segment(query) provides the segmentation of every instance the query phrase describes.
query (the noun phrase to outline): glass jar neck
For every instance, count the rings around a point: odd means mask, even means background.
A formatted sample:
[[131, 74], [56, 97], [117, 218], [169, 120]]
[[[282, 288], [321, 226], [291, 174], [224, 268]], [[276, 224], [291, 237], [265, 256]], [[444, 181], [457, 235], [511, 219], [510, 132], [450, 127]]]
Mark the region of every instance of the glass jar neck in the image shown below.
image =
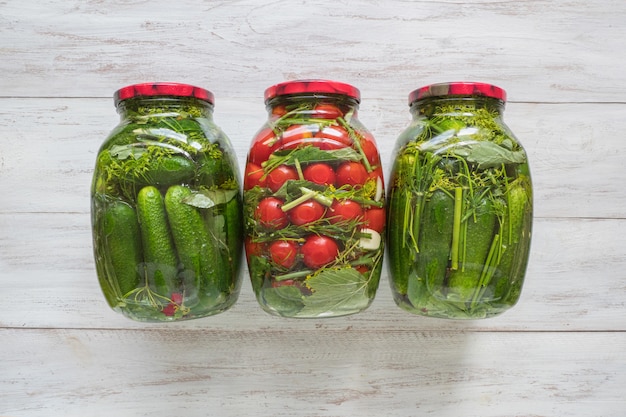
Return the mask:
[[484, 97], [432, 97], [413, 102], [411, 105], [411, 112], [414, 117], [453, 116], [457, 115], [462, 116], [471, 116], [478, 112], [484, 113], [486, 111], [499, 119], [502, 115], [506, 104], [502, 101], [494, 98]]
[[270, 116], [275, 116], [278, 114], [288, 114], [300, 117], [307, 117], [322, 118], [326, 111], [330, 119], [337, 116], [328, 108], [324, 108], [324, 106], [333, 106], [340, 110], [343, 117], [350, 115], [350, 117], [357, 117], [359, 102], [357, 99], [343, 95], [313, 94], [299, 94], [297, 95], [285, 95], [277, 96], [266, 101], [266, 108]]
[[136, 97], [121, 101], [117, 106], [117, 111], [122, 120], [129, 119], [163, 117], [196, 118], [212, 118], [213, 106], [211, 103], [191, 97]]

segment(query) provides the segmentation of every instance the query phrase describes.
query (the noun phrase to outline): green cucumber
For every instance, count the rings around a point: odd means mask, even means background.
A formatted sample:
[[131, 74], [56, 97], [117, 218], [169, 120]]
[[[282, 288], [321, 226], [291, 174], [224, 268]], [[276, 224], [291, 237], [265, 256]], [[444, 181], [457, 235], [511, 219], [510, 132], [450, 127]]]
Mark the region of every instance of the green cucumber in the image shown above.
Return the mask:
[[[502, 241], [503, 251], [495, 280], [493, 297], [495, 301], [503, 301], [517, 282], [520, 287], [525, 272], [529, 249], [530, 237], [522, 235], [526, 229], [530, 230], [528, 224], [531, 220], [531, 200], [528, 181], [525, 177], [521, 177], [510, 183], [506, 194], [507, 208], [502, 227]], [[516, 294], [515, 299], [520, 295]]]
[[241, 195], [237, 193], [238, 194], [225, 204], [223, 213], [224, 217], [226, 233], [226, 241], [228, 249], [228, 264], [230, 271], [229, 275], [223, 277], [223, 282], [221, 287], [223, 291], [228, 291], [232, 284], [237, 284], [242, 261], [243, 241], [243, 216]]
[[102, 228], [108, 261], [111, 269], [106, 268], [107, 280], [110, 284], [113, 293], [120, 299], [136, 288], [141, 280], [140, 269], [142, 262], [142, 254], [140, 232], [136, 212], [130, 205], [121, 201], [116, 201], [106, 205], [104, 209]]
[[196, 289], [187, 288], [186, 292], [197, 292], [198, 298], [202, 301], [211, 301], [206, 298], [217, 299], [221, 290], [219, 283], [228, 272], [223, 264], [219, 246], [208, 230], [202, 215], [198, 209], [184, 202], [184, 200], [193, 194], [190, 189], [180, 184], [169, 187], [165, 196], [165, 206], [175, 245], [187, 285], [193, 285]]
[[417, 276], [409, 282], [409, 298], [414, 307], [418, 308], [426, 303], [429, 298], [437, 291], [441, 291], [447, 274], [453, 235], [455, 200], [442, 189], [436, 189], [425, 204], [420, 230], [419, 243], [420, 251], [417, 266]]
[[448, 288], [451, 301], [459, 301], [463, 303], [471, 301], [474, 294], [478, 289], [481, 275], [494, 238], [494, 230], [496, 223], [497, 217], [493, 209], [493, 204], [489, 196], [483, 196], [475, 207], [475, 212], [471, 214], [463, 221], [467, 222], [464, 244], [464, 256], [462, 256], [457, 269], [451, 271], [448, 280]]
[[402, 186], [393, 187], [390, 193], [387, 222], [388, 246], [389, 271], [391, 276], [391, 282], [393, 290], [400, 295], [406, 295], [408, 286], [408, 277], [415, 258], [405, 226], [413, 208], [410, 204], [410, 197], [411, 193]]
[[[130, 184], [141, 185], [154, 185], [167, 186], [183, 182], [191, 181], [196, 175], [196, 164], [193, 159], [180, 153], [174, 153], [170, 150], [164, 150], [159, 146], [150, 146], [146, 148], [137, 147], [136, 144], [114, 146], [100, 153], [97, 163], [99, 169], [103, 171], [106, 178], [117, 178], [125, 187]], [[135, 148], [144, 150], [139, 154], [133, 154]]]
[[183, 155], [166, 156], [156, 157], [150, 162], [148, 166], [141, 170], [132, 170], [127, 173], [126, 179], [143, 185], [155, 185], [166, 186], [190, 181], [194, 178], [196, 166], [193, 160]]
[[137, 199], [137, 212], [141, 233], [148, 281], [158, 294], [169, 298], [172, 293], [179, 292], [179, 284], [177, 280], [178, 266], [178, 260], [168, 223], [163, 198], [159, 190], [153, 186], [146, 186], [139, 191]]

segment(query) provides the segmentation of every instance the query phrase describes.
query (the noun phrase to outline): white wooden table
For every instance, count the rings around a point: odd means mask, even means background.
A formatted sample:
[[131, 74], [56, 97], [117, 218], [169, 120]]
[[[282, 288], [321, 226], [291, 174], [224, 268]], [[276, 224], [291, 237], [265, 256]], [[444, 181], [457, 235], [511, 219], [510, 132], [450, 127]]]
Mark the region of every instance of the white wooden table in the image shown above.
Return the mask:
[[[624, 416], [626, 412], [626, 70], [626, 4], [623, 0], [515, 1], [375, 1], [152, 1], [0, 0], [0, 381], [0, 415], [5, 416], [361, 416]], [[406, 96], [413, 89], [432, 82], [466, 80], [492, 82], [506, 89], [510, 97], [504, 117], [530, 154], [535, 184], [535, 224], [530, 266], [520, 304], [500, 317], [481, 321], [449, 321], [411, 316], [394, 305], [385, 273], [373, 307], [355, 316], [321, 320], [289, 320], [269, 316], [257, 306], [246, 273], [240, 300], [230, 311], [213, 317], [177, 324], [140, 324], [121, 317], [108, 309], [97, 285], [91, 247], [89, 188], [97, 148], [117, 121], [111, 94], [126, 84], [149, 81], [179, 81], [206, 87], [216, 94], [215, 121], [230, 135], [242, 168], [250, 139], [266, 118], [262, 95], [267, 86], [289, 79], [323, 77], [351, 83], [362, 89], [361, 120], [376, 135], [388, 173], [394, 140], [409, 120]]]

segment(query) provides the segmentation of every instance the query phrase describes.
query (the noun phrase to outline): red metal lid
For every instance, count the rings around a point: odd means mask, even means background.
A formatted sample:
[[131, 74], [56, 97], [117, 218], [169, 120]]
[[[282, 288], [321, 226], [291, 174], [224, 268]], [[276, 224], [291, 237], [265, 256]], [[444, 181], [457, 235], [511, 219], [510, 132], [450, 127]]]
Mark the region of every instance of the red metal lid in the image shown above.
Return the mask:
[[214, 95], [209, 91], [205, 89], [186, 84], [165, 82], [157, 82], [155, 83], [143, 83], [130, 85], [122, 88], [114, 93], [114, 102], [116, 106], [121, 101], [136, 97], [156, 97], [160, 96], [181, 97], [191, 97], [206, 101], [212, 104], [214, 103]]
[[297, 80], [289, 81], [277, 84], [266, 89], [264, 96], [267, 101], [277, 96], [308, 93], [329, 94], [336, 94], [345, 95], [360, 101], [360, 93], [359, 89], [351, 85], [335, 81], [319, 79], [306, 79], [304, 80]]
[[431, 97], [452, 96], [480, 96], [493, 98], [506, 101], [506, 92], [501, 88], [491, 84], [476, 82], [447, 82], [428, 85], [412, 91], [409, 95], [409, 104], [422, 99]]

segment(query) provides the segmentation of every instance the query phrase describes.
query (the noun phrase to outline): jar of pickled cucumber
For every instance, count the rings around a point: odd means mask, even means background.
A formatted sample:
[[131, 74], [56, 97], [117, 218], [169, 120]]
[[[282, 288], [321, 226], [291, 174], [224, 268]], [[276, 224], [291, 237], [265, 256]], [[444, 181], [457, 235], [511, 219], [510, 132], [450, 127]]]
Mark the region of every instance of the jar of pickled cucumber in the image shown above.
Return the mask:
[[529, 255], [532, 221], [532, 187], [527, 154], [503, 120], [506, 97], [504, 89], [489, 84], [469, 82], [453, 82], [426, 86], [411, 92], [408, 99], [413, 120], [397, 140], [389, 187], [388, 262], [394, 300], [403, 309], [419, 315], [458, 319], [484, 318], [497, 315], [512, 307], [519, 300]]
[[148, 83], [127, 86], [115, 92], [114, 101], [121, 120], [101, 146], [97, 156], [91, 192], [93, 243], [97, 276], [106, 301], [115, 310], [134, 320], [158, 322], [197, 318], [222, 312], [232, 306], [238, 297], [241, 281], [241, 261], [243, 250], [242, 199], [237, 161], [228, 138], [213, 122], [214, 97], [210, 91], [185, 84], [167, 83]]
[[360, 99], [360, 91], [351, 85], [327, 80], [296, 80], [275, 85], [265, 90], [265, 101], [269, 115], [268, 120], [253, 139], [247, 158], [244, 176], [245, 245], [251, 281], [257, 300], [265, 311], [278, 316], [307, 318], [340, 316], [360, 312], [370, 305], [378, 287], [383, 259], [385, 224], [384, 182], [379, 153], [373, 136], [359, 121], [357, 115]]

